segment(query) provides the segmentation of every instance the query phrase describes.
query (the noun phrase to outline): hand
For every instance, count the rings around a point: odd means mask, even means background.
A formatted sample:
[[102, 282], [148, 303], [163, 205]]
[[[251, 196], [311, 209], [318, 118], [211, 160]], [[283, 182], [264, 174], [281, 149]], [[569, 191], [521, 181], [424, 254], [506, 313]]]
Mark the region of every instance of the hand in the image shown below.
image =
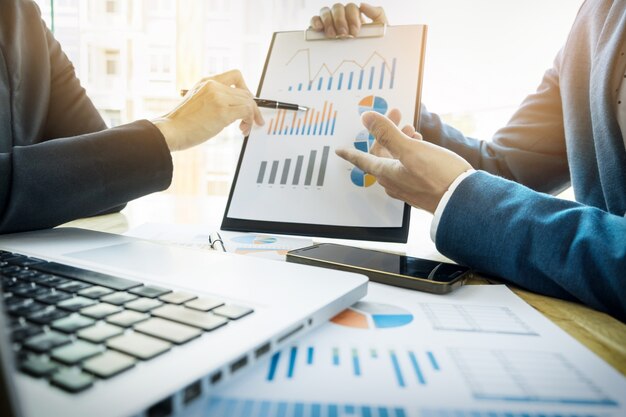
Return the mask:
[[234, 121], [241, 119], [240, 128], [244, 135], [248, 135], [254, 123], [263, 125], [264, 121], [251, 93], [238, 70], [233, 70], [215, 76], [204, 78], [193, 87], [176, 107], [166, 115], [152, 121], [164, 136], [170, 151], [183, 150], [199, 144], [213, 137]]
[[[423, 141], [418, 133], [413, 132], [413, 138], [400, 131], [393, 121], [384, 116], [374, 112], [365, 112], [362, 117], [362, 121], [365, 126], [376, 139], [377, 144], [391, 155], [395, 159], [378, 156], [351, 148], [337, 149], [337, 154], [366, 172], [374, 175], [389, 196], [406, 202], [415, 207], [421, 208], [433, 213], [436, 209], [443, 195], [448, 189], [452, 182], [461, 174], [471, 168], [470, 164], [455, 153], [430, 143]], [[406, 127], [405, 131], [410, 132], [411, 127]]]
[[325, 7], [320, 10], [319, 16], [313, 16], [310, 23], [311, 28], [317, 31], [324, 31], [326, 36], [330, 38], [346, 38], [358, 36], [361, 26], [365, 21], [364, 16], [372, 20], [372, 23], [379, 23], [388, 24], [383, 7], [376, 7], [363, 3], [359, 6], [351, 2], [345, 6], [337, 2], [332, 8]]

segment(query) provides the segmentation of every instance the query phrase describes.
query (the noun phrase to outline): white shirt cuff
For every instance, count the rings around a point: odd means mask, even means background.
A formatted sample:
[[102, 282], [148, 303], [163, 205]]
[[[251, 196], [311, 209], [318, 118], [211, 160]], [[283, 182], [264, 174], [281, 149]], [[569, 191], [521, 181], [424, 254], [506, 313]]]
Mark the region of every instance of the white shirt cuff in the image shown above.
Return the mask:
[[463, 180], [470, 175], [476, 171], [473, 169], [469, 169], [458, 176], [451, 184], [448, 189], [444, 194], [441, 199], [435, 211], [433, 220], [431, 224], [430, 233], [431, 240], [436, 243], [436, 237], [437, 231], [441, 218], [450, 199], [452, 195], [456, 189]]

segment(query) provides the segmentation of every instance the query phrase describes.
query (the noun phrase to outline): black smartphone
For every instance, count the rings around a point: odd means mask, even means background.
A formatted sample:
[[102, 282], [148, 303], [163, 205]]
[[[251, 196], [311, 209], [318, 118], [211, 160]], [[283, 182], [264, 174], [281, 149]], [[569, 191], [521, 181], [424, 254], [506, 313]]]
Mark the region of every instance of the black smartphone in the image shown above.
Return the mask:
[[286, 258], [288, 262], [298, 263], [353, 272], [361, 273], [369, 277], [372, 281], [407, 288], [438, 294], [448, 293], [463, 284], [464, 280], [471, 275], [471, 269], [464, 266], [396, 254], [380, 251], [327, 243], [322, 243], [288, 252]]

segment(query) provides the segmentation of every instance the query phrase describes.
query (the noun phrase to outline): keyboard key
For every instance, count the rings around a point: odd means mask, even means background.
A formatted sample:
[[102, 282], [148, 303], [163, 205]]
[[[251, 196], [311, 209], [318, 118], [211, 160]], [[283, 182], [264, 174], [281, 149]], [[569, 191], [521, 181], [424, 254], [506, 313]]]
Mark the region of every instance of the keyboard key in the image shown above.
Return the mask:
[[118, 312], [122, 311], [122, 307], [106, 303], [98, 303], [98, 304], [87, 307], [80, 310], [81, 314], [97, 319], [101, 319], [108, 316]]
[[72, 281], [70, 280], [67, 282], [59, 285], [54, 288], [68, 292], [75, 293], [84, 289], [92, 287], [91, 286], [91, 285], [83, 282], [77, 281]]
[[21, 324], [16, 326], [12, 328], [11, 333], [11, 338], [13, 342], [18, 343], [22, 343], [26, 339], [35, 335], [42, 333], [43, 329], [41, 327], [31, 324], [27, 323], [25, 324]]
[[63, 369], [52, 375], [51, 383], [65, 390], [73, 393], [81, 391], [88, 388], [93, 384], [94, 378], [88, 374], [74, 369]]
[[29, 267], [33, 265], [44, 263], [46, 262], [40, 259], [28, 257], [22, 255], [18, 255], [12, 258], [5, 259], [6, 262], [10, 264], [17, 265], [23, 267]]
[[116, 305], [122, 305], [128, 302], [138, 298], [136, 295], [130, 294], [126, 292], [115, 292], [105, 296], [100, 299], [101, 301]]
[[51, 374], [59, 368], [59, 365], [55, 362], [50, 360], [45, 357], [33, 355], [28, 355], [25, 359], [20, 362], [20, 369], [24, 372], [29, 374], [35, 377], [42, 377], [47, 376]]
[[10, 275], [13, 277], [19, 280], [26, 280], [31, 281], [31, 278], [38, 276], [38, 272], [30, 270], [21, 270]]
[[60, 302], [56, 305], [63, 309], [76, 312], [85, 307], [93, 305], [98, 302], [92, 299], [78, 296]]
[[16, 296], [16, 300], [12, 304], [7, 306], [7, 311], [11, 314], [21, 316], [26, 316], [45, 309], [49, 306], [44, 304], [24, 299], [22, 301], [18, 301]]
[[147, 298], [140, 298], [129, 302], [124, 305], [126, 308], [140, 312], [147, 312], [163, 304], [161, 301], [155, 299]]
[[52, 289], [48, 287], [42, 286], [38, 286], [34, 284], [30, 284], [27, 286], [21, 286], [17, 288], [11, 288], [11, 292], [16, 295], [28, 298], [37, 298], [35, 297], [46, 295], [51, 293]]
[[36, 297], [36, 300], [48, 304], [56, 304], [64, 300], [71, 298], [72, 296], [71, 294], [61, 291], [54, 291], [56, 292], [51, 292], [47, 294]]
[[139, 322], [146, 320], [150, 317], [149, 315], [134, 311], [126, 310], [119, 313], [110, 316], [106, 318], [107, 322], [118, 325], [124, 327], [129, 327]]
[[96, 355], [102, 352], [102, 348], [99, 346], [82, 340], [78, 340], [72, 343], [62, 346], [52, 350], [51, 357], [56, 360], [69, 365], [74, 365], [88, 358]]
[[156, 286], [142, 286], [129, 290], [130, 293], [143, 297], [151, 298], [155, 298], [160, 296], [171, 292], [171, 290]]
[[208, 331], [210, 331], [227, 324], [228, 320], [222, 317], [217, 316], [211, 313], [206, 313], [186, 308], [182, 306], [170, 305], [165, 305], [151, 311], [153, 316], [159, 317], [182, 323]]
[[236, 320], [247, 315], [252, 313], [253, 309], [241, 306], [233, 305], [223, 305], [225, 306], [219, 307], [212, 311], [215, 314], [226, 317], [232, 320]]
[[172, 304], [181, 304], [194, 299], [198, 297], [194, 295], [186, 292], [175, 291], [161, 296], [158, 298], [162, 301]]
[[152, 318], [134, 326], [134, 329], [139, 332], [154, 336], [176, 344], [183, 344], [201, 335], [202, 331], [196, 328], [159, 318]]
[[48, 309], [35, 312], [26, 316], [28, 320], [38, 324], [43, 325], [49, 324], [58, 319], [65, 317], [70, 314], [68, 311], [66, 311], [52, 307], [49, 307]]
[[53, 329], [61, 331], [67, 333], [73, 333], [79, 330], [92, 325], [95, 321], [87, 317], [80, 315], [75, 314], [52, 322], [51, 326]]
[[104, 287], [98, 286], [90, 286], [92, 287], [88, 288], [82, 290], [77, 293], [80, 295], [86, 297], [95, 299], [100, 298], [106, 295], [113, 293], [113, 290]]
[[107, 346], [111, 348], [141, 359], [147, 360], [167, 351], [171, 348], [171, 344], [167, 342], [148, 336], [137, 333], [131, 333], [116, 337], [107, 341]]
[[141, 283], [127, 279], [110, 275], [87, 270], [57, 263], [49, 262], [50, 263], [39, 264], [32, 267], [34, 269], [52, 274], [64, 276], [86, 282], [91, 284], [105, 287], [120, 291], [127, 290], [141, 285]]
[[68, 336], [55, 332], [47, 332], [32, 337], [28, 339], [24, 342], [24, 346], [29, 349], [40, 353], [44, 353], [56, 347], [64, 345], [71, 342], [71, 340]]
[[196, 299], [185, 303], [186, 307], [202, 311], [208, 311], [218, 307], [224, 305], [224, 302], [218, 299], [209, 297], [200, 297]]
[[87, 360], [82, 365], [83, 369], [101, 378], [108, 378], [131, 368], [135, 365], [135, 360], [131, 357], [115, 351], [107, 351], [102, 354]]
[[81, 338], [89, 341], [95, 343], [101, 343], [108, 339], [112, 337], [117, 336], [123, 333], [124, 329], [120, 327], [105, 323], [99, 323], [85, 329], [81, 330], [76, 335]]
[[43, 285], [56, 288], [57, 286], [62, 285], [71, 281], [65, 278], [53, 275], [48, 275], [47, 278], [43, 279], [38, 282], [42, 285]]
[[32, 276], [27, 279], [32, 282], [39, 283], [48, 280], [53, 277], [52, 275], [43, 273], [36, 271], [31, 270], [30, 272], [34, 273], [33, 274]]

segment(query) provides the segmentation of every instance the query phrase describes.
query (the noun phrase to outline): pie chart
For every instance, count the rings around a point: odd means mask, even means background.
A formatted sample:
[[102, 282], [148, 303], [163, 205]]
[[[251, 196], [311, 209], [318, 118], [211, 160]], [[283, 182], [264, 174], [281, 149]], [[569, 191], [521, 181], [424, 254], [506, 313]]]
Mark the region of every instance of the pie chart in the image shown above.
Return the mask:
[[[376, 178], [372, 175], [366, 173], [360, 169], [356, 167], [354, 167], [351, 172], [351, 180], [354, 185], [361, 187], [368, 187], [372, 185], [376, 182]], [[354, 147], [359, 150], [363, 152], [369, 152], [371, 147], [375, 140], [374, 136], [370, 134], [367, 130], [363, 130], [357, 134], [354, 143]]]
[[238, 236], [231, 239], [233, 241], [238, 243], [249, 244], [259, 244], [257, 245], [266, 244], [270, 244], [274, 243], [278, 240], [274, 237], [259, 235], [244, 235], [242, 236]]
[[333, 318], [331, 322], [337, 325], [359, 329], [379, 329], [401, 327], [413, 322], [413, 316], [409, 311], [392, 305], [369, 302], [358, 302], [351, 307], [345, 310]]
[[388, 105], [385, 99], [381, 97], [371, 95], [362, 99], [358, 104], [358, 108], [359, 114], [361, 114], [367, 111], [374, 111], [384, 115], [388, 109]]

